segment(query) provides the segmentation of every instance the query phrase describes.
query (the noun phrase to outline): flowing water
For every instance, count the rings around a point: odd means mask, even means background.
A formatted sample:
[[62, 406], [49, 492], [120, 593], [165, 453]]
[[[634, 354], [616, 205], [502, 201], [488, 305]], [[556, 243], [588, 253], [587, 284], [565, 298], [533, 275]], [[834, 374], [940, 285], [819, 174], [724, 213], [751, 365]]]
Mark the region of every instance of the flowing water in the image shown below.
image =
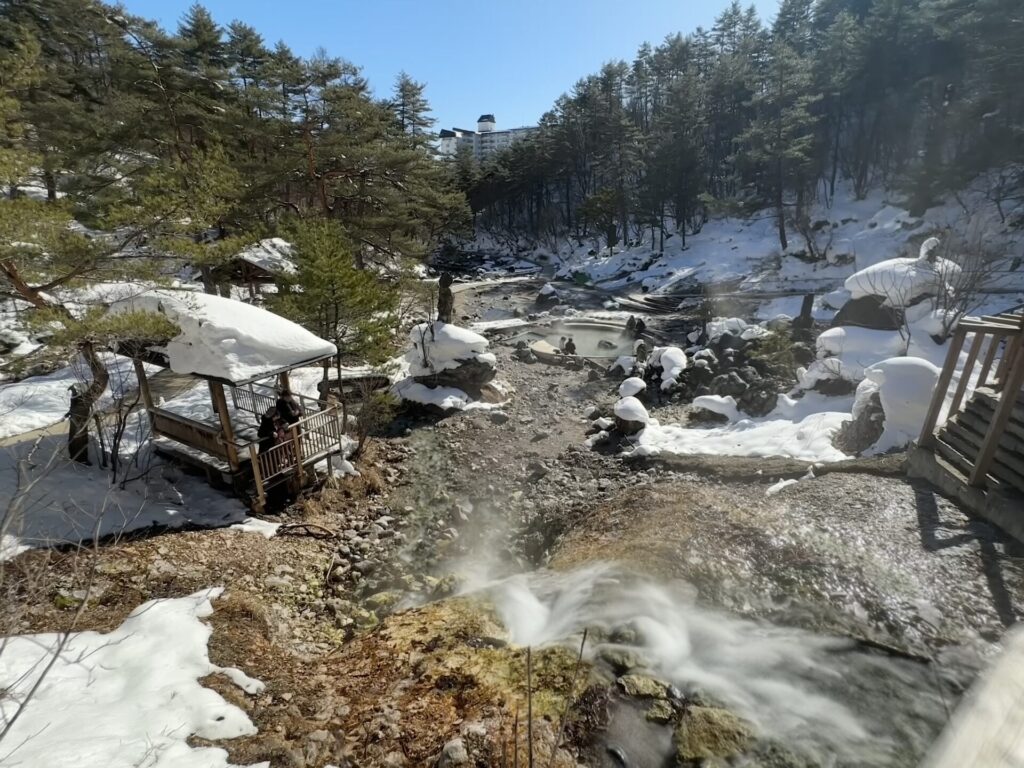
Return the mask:
[[[851, 641], [815, 635], [794, 629], [738, 618], [696, 605], [694, 590], [685, 583], [657, 584], [604, 563], [565, 573], [543, 571], [506, 578], [486, 587], [515, 643], [534, 646], [562, 643], [578, 648], [583, 629], [590, 630], [586, 658], [598, 662], [607, 648], [637, 651], [653, 674], [683, 691], [716, 701], [752, 722], [761, 736], [820, 766], [915, 766], [947, 719], [947, 712], [974, 670], [955, 659], [937, 660], [930, 664], [858, 649]], [[633, 758], [630, 765], [660, 765], [671, 749], [670, 734], [627, 712], [625, 721], [609, 725], [605, 745]]]

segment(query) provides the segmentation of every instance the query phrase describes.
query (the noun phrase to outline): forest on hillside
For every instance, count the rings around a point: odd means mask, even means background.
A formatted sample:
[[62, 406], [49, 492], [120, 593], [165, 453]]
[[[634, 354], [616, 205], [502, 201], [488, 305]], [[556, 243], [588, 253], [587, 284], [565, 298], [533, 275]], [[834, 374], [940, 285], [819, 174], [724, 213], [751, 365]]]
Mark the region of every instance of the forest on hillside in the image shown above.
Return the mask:
[[695, 234], [713, 213], [773, 209], [783, 250], [792, 236], [814, 226], [807, 213], [810, 200], [830, 201], [840, 183], [850, 185], [859, 199], [877, 185], [894, 190], [915, 216], [982, 173], [994, 169], [986, 191], [996, 205], [1021, 196], [1024, 183], [1024, 89], [1024, 12], [1018, 0], [783, 0], [770, 25], [736, 1], [720, 15], [712, 28], [667, 37], [659, 46], [643, 45], [632, 62], [611, 62], [581, 80], [542, 117], [539, 134], [480, 168], [465, 153], [456, 159], [458, 177], [482, 226], [494, 233], [518, 233], [552, 246], [568, 235], [580, 240], [598, 235], [609, 245], [649, 238], [653, 247], [663, 247], [666, 234]]
[[[164, 251], [207, 265], [255, 236], [281, 229], [291, 218], [331, 220], [345, 229], [357, 263], [390, 256], [424, 256], [442, 236], [466, 225], [465, 202], [430, 149], [432, 122], [421, 84], [402, 74], [391, 92], [377, 98], [357, 66], [322, 50], [305, 60], [283, 43], [270, 44], [242, 20], [221, 27], [202, 5], [193, 5], [173, 32], [97, 0], [3, 0], [0, 4], [0, 136], [4, 197], [27, 202], [3, 207], [4, 248], [29, 239], [16, 233], [67, 214], [96, 229], [122, 229], [118, 246], [159, 242]], [[31, 206], [40, 196], [50, 207]], [[25, 195], [35, 185], [42, 193]]]

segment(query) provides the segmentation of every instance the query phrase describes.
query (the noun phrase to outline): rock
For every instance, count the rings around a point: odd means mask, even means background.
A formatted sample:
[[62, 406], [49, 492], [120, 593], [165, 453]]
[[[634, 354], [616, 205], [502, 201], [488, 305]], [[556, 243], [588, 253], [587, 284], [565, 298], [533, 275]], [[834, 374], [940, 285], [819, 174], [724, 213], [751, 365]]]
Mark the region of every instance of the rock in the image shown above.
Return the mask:
[[668, 699], [668, 685], [654, 678], [643, 675], [628, 674], [620, 677], [616, 681], [621, 690], [628, 696], [640, 698]]
[[285, 577], [280, 576], [268, 575], [264, 580], [265, 587], [266, 586], [273, 589], [284, 589], [289, 587], [292, 582], [290, 577], [284, 576]]
[[507, 423], [510, 419], [507, 413], [500, 411], [490, 411], [489, 418], [491, 422], [498, 425]]
[[878, 330], [899, 330], [902, 324], [899, 310], [884, 305], [884, 297], [869, 295], [847, 301], [837, 313], [830, 324], [830, 327], [849, 326], [855, 326]]
[[444, 746], [437, 762], [437, 768], [451, 768], [454, 766], [459, 766], [468, 765], [470, 761], [468, 753], [461, 738], [456, 738], [447, 742]]
[[805, 342], [795, 342], [790, 346], [794, 361], [797, 365], [807, 367], [816, 359], [816, 354], [812, 345]]
[[729, 372], [715, 377], [710, 384], [711, 393], [721, 396], [730, 396], [737, 397], [743, 394], [748, 388], [748, 384], [734, 371]]
[[659, 724], [666, 724], [673, 720], [675, 716], [675, 711], [670, 703], [665, 700], [656, 700], [645, 713], [646, 720]]
[[845, 453], [852, 455], [859, 455], [869, 447], [875, 444], [881, 436], [884, 429], [885, 416], [878, 391], [872, 393], [863, 408], [858, 411], [852, 420], [844, 422], [833, 438], [833, 445]]
[[402, 592], [395, 590], [381, 592], [370, 596], [364, 602], [367, 608], [376, 612], [389, 610], [400, 601], [402, 597]]
[[597, 655], [599, 659], [608, 664], [616, 675], [624, 675], [633, 669], [644, 666], [644, 659], [636, 652], [625, 648], [607, 647], [603, 647]]
[[472, 395], [479, 395], [480, 388], [494, 379], [496, 372], [495, 366], [490, 362], [475, 360], [467, 360], [462, 362], [456, 367], [421, 376], [413, 377], [415, 381], [430, 387], [451, 387], [460, 389]]
[[687, 766], [701, 760], [732, 757], [740, 754], [748, 748], [752, 740], [752, 732], [746, 724], [727, 710], [707, 707], [690, 707], [675, 730], [673, 740], [676, 753], [677, 765]]
[[357, 571], [365, 576], [366, 575], [371, 573], [377, 569], [377, 563], [369, 560], [363, 560], [358, 562], [353, 566]]

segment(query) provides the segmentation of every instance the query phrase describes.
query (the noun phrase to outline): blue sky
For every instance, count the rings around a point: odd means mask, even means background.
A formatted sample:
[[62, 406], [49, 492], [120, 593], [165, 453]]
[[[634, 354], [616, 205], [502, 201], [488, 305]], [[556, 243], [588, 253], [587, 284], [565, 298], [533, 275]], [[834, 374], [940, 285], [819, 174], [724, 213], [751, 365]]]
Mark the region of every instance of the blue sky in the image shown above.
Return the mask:
[[[208, 0], [204, 4], [222, 25], [236, 18], [253, 25], [270, 44], [283, 39], [299, 55], [309, 55], [319, 46], [360, 66], [379, 97], [388, 91], [402, 69], [427, 86], [426, 94], [440, 127], [473, 127], [480, 113], [494, 112], [500, 128], [534, 124], [560, 94], [608, 60], [631, 59], [641, 42], [659, 43], [666, 35], [710, 25], [729, 0], [460, 0]], [[165, 28], [173, 29], [193, 0], [122, 0], [129, 12], [160, 21]], [[762, 18], [771, 19], [777, 7], [777, 0], [755, 0]]]

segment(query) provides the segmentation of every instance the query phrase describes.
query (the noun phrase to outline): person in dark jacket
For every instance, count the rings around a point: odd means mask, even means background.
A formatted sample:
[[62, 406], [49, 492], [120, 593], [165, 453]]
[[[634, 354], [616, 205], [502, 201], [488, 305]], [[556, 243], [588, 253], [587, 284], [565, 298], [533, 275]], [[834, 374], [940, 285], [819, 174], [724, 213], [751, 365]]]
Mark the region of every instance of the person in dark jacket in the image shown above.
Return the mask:
[[637, 318], [635, 325], [633, 330], [635, 339], [640, 339], [645, 331], [646, 329], [646, 324], [641, 318]]
[[271, 407], [262, 415], [257, 433], [259, 441], [258, 445], [260, 454], [264, 454], [274, 447], [277, 441], [277, 425], [280, 419], [276, 408]]
[[577, 354], [577, 349], [572, 337], [571, 336], [566, 339], [563, 349], [564, 354], [568, 356], [573, 356]]
[[290, 426], [295, 424], [303, 417], [303, 412], [301, 407], [289, 388], [285, 387], [280, 390], [275, 406], [280, 419]]

